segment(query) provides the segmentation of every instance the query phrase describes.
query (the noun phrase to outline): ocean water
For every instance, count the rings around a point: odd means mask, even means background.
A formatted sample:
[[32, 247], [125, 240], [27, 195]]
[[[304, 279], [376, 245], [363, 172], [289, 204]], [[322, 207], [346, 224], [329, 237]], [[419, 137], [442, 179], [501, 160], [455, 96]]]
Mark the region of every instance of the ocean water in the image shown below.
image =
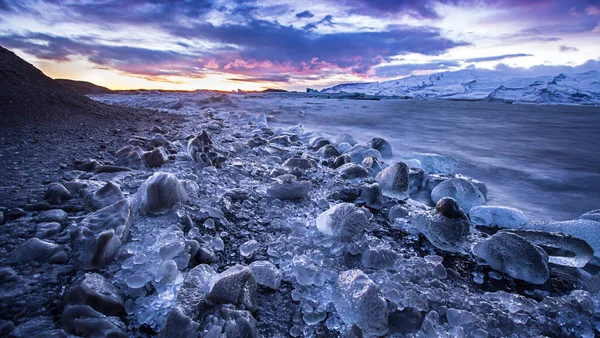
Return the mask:
[[392, 144], [396, 159], [411, 152], [431, 152], [453, 157], [459, 161], [458, 172], [483, 181], [489, 187], [488, 204], [519, 208], [532, 220], [561, 220], [574, 219], [583, 213], [600, 207], [600, 107], [530, 105], [515, 105], [479, 102], [392, 100], [371, 101], [313, 98], [302, 95], [282, 95], [272, 94], [234, 99], [240, 110], [267, 114], [270, 125], [283, 126], [301, 124], [308, 129], [322, 131], [324, 135], [332, 136], [341, 133], [351, 134], [362, 144], [372, 137], [383, 137]]

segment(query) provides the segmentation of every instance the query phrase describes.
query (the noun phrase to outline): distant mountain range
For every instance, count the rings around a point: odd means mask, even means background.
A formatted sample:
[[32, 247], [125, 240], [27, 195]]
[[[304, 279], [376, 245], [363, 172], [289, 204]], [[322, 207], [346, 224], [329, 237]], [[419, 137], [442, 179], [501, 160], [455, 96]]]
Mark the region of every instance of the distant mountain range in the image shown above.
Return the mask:
[[594, 105], [600, 104], [600, 72], [592, 71], [576, 74], [559, 74], [555, 76], [521, 77], [492, 70], [467, 69], [454, 72], [444, 72], [430, 75], [412, 76], [400, 79], [382, 82], [343, 84], [321, 90], [321, 93], [357, 93], [374, 96], [425, 99], [478, 100], [500, 101], [510, 103], [571, 104]]

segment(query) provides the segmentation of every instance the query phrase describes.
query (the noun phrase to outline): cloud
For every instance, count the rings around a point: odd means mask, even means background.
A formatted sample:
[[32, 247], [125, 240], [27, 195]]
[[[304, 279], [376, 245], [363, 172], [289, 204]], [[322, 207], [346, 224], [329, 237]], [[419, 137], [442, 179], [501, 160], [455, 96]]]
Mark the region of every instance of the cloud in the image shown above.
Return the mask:
[[482, 62], [497, 61], [505, 59], [523, 57], [533, 56], [533, 54], [528, 54], [520, 53], [518, 54], [508, 54], [493, 56], [464, 59], [463, 61], [466, 62]]
[[559, 48], [560, 51], [563, 52], [574, 52], [579, 51], [579, 49], [575, 47], [571, 47], [563, 45], [562, 44]]
[[375, 68], [375, 75], [382, 78], [388, 78], [401, 77], [411, 75], [412, 72], [419, 70], [446, 70], [452, 67], [457, 67], [461, 65], [461, 63], [455, 60], [451, 60], [449, 61], [436, 61], [428, 63], [389, 65], [380, 66]]
[[286, 83], [290, 81], [291, 77], [288, 75], [274, 75], [272, 76], [253, 77], [239, 78], [228, 78], [228, 80], [238, 82], [271, 82]]
[[600, 58], [598, 59], [591, 59], [582, 64], [574, 66], [562, 65], [537, 65], [529, 68], [517, 67], [512, 67], [505, 64], [500, 64], [495, 67], [495, 70], [499, 70], [511, 75], [524, 76], [541, 76], [556, 75], [560, 73], [582, 73], [590, 71], [596, 71], [600, 70]]
[[321, 25], [330, 26], [328, 27], [333, 27], [334, 23], [333, 22], [333, 16], [331, 15], [326, 15], [324, 18], [316, 22], [307, 24], [302, 28], [305, 30], [309, 30], [314, 29]]
[[314, 14], [307, 10], [304, 11], [296, 14], [297, 19], [298, 18], [310, 18], [314, 17]]

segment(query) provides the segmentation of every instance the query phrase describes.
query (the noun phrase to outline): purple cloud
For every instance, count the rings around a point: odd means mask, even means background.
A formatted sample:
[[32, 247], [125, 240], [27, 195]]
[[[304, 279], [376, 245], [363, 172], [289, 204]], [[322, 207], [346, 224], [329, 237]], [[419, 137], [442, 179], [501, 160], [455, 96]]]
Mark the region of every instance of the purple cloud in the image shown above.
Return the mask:
[[296, 14], [297, 19], [298, 18], [310, 18], [314, 17], [314, 14], [307, 10], [304, 11]]
[[575, 52], [579, 51], [579, 49], [575, 47], [571, 47], [563, 45], [562, 44], [559, 48], [560, 51], [563, 52]]

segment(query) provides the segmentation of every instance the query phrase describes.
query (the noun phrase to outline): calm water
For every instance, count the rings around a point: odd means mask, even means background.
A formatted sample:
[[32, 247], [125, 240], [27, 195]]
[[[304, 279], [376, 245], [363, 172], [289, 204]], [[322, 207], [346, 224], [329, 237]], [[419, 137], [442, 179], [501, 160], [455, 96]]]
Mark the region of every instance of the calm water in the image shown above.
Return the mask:
[[600, 108], [593, 107], [512, 105], [472, 102], [387, 100], [377, 101], [361, 101], [278, 96], [272, 95], [265, 98], [244, 99], [239, 104], [246, 110], [271, 115], [271, 123], [282, 125], [303, 124], [305, 128], [322, 131], [327, 135], [350, 133], [362, 143], [375, 136], [383, 137], [391, 143], [395, 154], [400, 155], [413, 152], [433, 152], [459, 159], [459, 172], [485, 182], [489, 188], [488, 204], [511, 206], [521, 209], [532, 220], [560, 220], [573, 219], [587, 211], [600, 208]]

